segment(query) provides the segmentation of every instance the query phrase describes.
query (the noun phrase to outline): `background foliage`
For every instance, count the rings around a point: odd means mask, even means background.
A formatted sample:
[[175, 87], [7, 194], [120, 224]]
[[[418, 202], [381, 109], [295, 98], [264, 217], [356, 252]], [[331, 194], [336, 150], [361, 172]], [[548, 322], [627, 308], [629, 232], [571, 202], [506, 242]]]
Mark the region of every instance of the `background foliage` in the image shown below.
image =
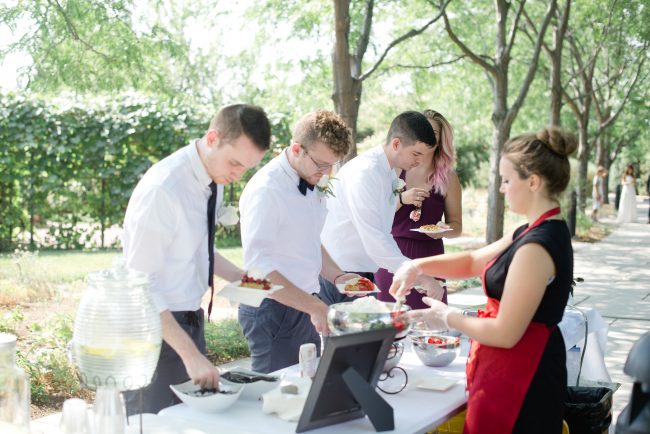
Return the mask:
[[[303, 113], [318, 108], [332, 109], [333, 87], [331, 53], [334, 37], [334, 3], [341, 0], [243, 2], [237, 5], [213, 0], [175, 1], [110, 0], [97, 3], [78, 0], [4, 2], [0, 7], [0, 27], [9, 29], [13, 38], [0, 44], [0, 61], [13, 53], [24, 53], [29, 59], [14, 90], [0, 94], [0, 252], [20, 247], [65, 249], [113, 245], [115, 237], [106, 235], [121, 223], [130, 192], [149, 166], [202, 133], [213, 112], [224, 104], [243, 101], [263, 106], [271, 117], [276, 148], [288, 143], [292, 125]], [[444, 113], [456, 130], [457, 171], [464, 186], [486, 187], [492, 130], [493, 90], [487, 84], [484, 71], [464, 57], [448, 36], [442, 22], [437, 22], [421, 34], [393, 48], [373, 76], [364, 81], [357, 128], [360, 150], [382, 142], [391, 119], [402, 110], [431, 108]], [[600, 0], [593, 4], [573, 1], [568, 34], [580, 43], [586, 62], [595, 62], [594, 91], [615, 111], [622, 103], [637, 61], [647, 58], [647, 3], [639, 0]], [[610, 185], [615, 186], [622, 167], [631, 162], [643, 173], [650, 169], [650, 120], [648, 62], [641, 69], [641, 77], [621, 115], [604, 130], [592, 108], [588, 132], [590, 144], [588, 183], [595, 164], [611, 164]], [[374, 65], [392, 40], [439, 13], [440, 2], [425, 0], [392, 1], [375, 0], [369, 46], [362, 68]], [[457, 34], [482, 57], [493, 52], [494, 12], [491, 2], [451, 2], [446, 10]], [[549, 119], [548, 57], [543, 55], [531, 89], [512, 128], [512, 135], [540, 129]], [[522, 18], [512, 53], [510, 85], [514, 90], [526, 72], [535, 29]], [[357, 43], [368, 0], [350, 0], [351, 46]], [[578, 74], [565, 41], [563, 83], [568, 86]], [[530, 21], [537, 26], [546, 6], [542, 3], [526, 3]], [[218, 229], [223, 245], [238, 243], [238, 227]], [[577, 133], [578, 123], [566, 104], [562, 110], [562, 125]], [[227, 189], [227, 200], [236, 202], [251, 170], [245, 179]], [[565, 7], [568, 0], [559, 0], [558, 5]], [[550, 30], [544, 40], [552, 42]]]

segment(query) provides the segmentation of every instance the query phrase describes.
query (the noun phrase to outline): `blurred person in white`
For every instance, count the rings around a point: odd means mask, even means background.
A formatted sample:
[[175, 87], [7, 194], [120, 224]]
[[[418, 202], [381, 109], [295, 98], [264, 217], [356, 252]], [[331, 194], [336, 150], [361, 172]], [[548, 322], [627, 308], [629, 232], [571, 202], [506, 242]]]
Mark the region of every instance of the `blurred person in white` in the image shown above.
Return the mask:
[[609, 172], [603, 167], [599, 165], [593, 178], [592, 187], [592, 213], [591, 215], [592, 221], [597, 222], [598, 220], [598, 213], [602, 206], [604, 202], [604, 188], [605, 178]]
[[160, 313], [163, 335], [163, 342], [157, 367], [151, 384], [145, 388], [141, 408], [139, 391], [124, 392], [127, 414], [153, 413], [180, 402], [168, 386], [190, 380], [204, 388], [217, 388], [219, 381], [219, 371], [206, 357], [204, 329], [204, 314], [200, 303], [207, 288], [213, 289], [213, 273], [229, 281], [239, 280], [243, 272], [214, 250], [214, 230], [216, 223], [216, 212], [223, 200], [223, 186], [239, 180], [245, 171], [259, 164], [270, 144], [270, 122], [261, 107], [242, 104], [223, 107], [213, 118], [204, 136], [191, 142], [151, 167], [140, 180], [130, 199], [125, 216], [123, 238], [124, 254], [128, 267], [147, 273], [151, 280], [151, 291]]
[[570, 175], [569, 155], [575, 151], [577, 144], [575, 137], [553, 127], [510, 139], [505, 145], [500, 162], [501, 190], [512, 212], [525, 216], [528, 222], [494, 243], [477, 250], [416, 259], [404, 265], [396, 272], [390, 291], [396, 298], [404, 297], [417, 277], [425, 274], [459, 279], [482, 275], [483, 288], [488, 298], [486, 309], [479, 311], [478, 317], [469, 316], [436, 300], [423, 299], [432, 307], [407, 314], [413, 322], [423, 321], [429, 329], [456, 329], [470, 337], [472, 342], [467, 368], [467, 382], [468, 398], [465, 433], [509, 433], [544, 434], [561, 432], [567, 389], [566, 350], [562, 335], [557, 325], [562, 319], [573, 281], [573, 255], [570, 231], [560, 215], [559, 196], [568, 186]]
[[[398, 177], [396, 170], [408, 170], [418, 166], [436, 145], [435, 133], [428, 119], [421, 113], [414, 111], [400, 113], [392, 122], [384, 144], [372, 148], [346, 163], [336, 175], [338, 182], [334, 186], [334, 193], [327, 201], [328, 214], [321, 237], [323, 244], [336, 263], [344, 270], [357, 273], [373, 281], [375, 272], [380, 268], [393, 272], [410, 259], [401, 252], [391, 233], [396, 208], [400, 193], [404, 190], [405, 182]], [[351, 297], [341, 294], [333, 284], [325, 279], [320, 279], [320, 297], [328, 304], [350, 301]], [[434, 278], [424, 276], [416, 282], [430, 295], [438, 299], [443, 297], [443, 288]]]
[[273, 283], [283, 287], [264, 300], [259, 307], [239, 304], [239, 321], [250, 347], [253, 371], [268, 373], [298, 363], [300, 345], [313, 342], [320, 354], [321, 340], [319, 334], [328, 335], [327, 307], [316, 295], [319, 289], [319, 274], [332, 283], [341, 283], [357, 275], [345, 273], [336, 264], [321, 244], [320, 235], [326, 216], [326, 198], [330, 193], [329, 175], [334, 165], [348, 153], [352, 134], [338, 114], [330, 111], [318, 110], [303, 116], [294, 127], [291, 144], [255, 174], [246, 186], [240, 198], [241, 228], [245, 268], [263, 274]]
[[617, 223], [626, 223], [637, 222], [636, 186], [636, 182], [634, 166], [631, 164], [627, 166], [625, 171], [621, 177], [620, 181], [622, 188], [617, 218]]

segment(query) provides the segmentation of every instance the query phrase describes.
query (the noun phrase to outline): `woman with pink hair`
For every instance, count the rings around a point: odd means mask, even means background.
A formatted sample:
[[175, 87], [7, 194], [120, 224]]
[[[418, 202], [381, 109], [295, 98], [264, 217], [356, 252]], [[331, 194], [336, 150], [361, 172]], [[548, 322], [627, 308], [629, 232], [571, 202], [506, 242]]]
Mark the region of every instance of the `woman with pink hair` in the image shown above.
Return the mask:
[[[400, 178], [406, 182], [405, 190], [400, 193], [392, 229], [392, 234], [403, 254], [412, 259], [443, 254], [444, 248], [442, 237], [451, 238], [459, 236], [462, 231], [462, 211], [461, 200], [462, 194], [459, 179], [453, 168], [455, 153], [453, 141], [453, 129], [444, 116], [433, 110], [427, 110], [423, 112], [433, 127], [437, 143], [424, 158], [421, 164], [400, 174]], [[388, 291], [392, 283], [393, 275], [384, 269], [379, 269], [375, 274], [375, 282], [381, 291], [378, 297], [382, 301], [395, 301]], [[406, 303], [413, 309], [429, 308], [422, 300], [423, 295], [414, 290], [407, 297]], [[430, 234], [411, 231], [429, 223], [451, 230], [442, 233]], [[442, 302], [447, 303], [446, 287]]]

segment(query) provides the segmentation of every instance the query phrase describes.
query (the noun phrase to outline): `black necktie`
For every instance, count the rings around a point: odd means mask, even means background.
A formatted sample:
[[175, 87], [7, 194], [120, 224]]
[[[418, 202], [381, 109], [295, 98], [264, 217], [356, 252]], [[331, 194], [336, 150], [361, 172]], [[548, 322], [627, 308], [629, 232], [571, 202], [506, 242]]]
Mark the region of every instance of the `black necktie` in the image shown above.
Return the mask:
[[301, 177], [298, 185], [298, 189], [302, 195], [306, 195], [307, 188], [308, 189], [313, 191], [314, 187], [314, 185], [310, 184], [305, 180]]
[[214, 256], [215, 219], [215, 211], [217, 196], [217, 185], [213, 182], [210, 183], [211, 194], [208, 200], [207, 207], [208, 240], [208, 247], [209, 269], [208, 283], [211, 289], [211, 296], [208, 308], [208, 320], [209, 322], [213, 301], [214, 287], [213, 278]]

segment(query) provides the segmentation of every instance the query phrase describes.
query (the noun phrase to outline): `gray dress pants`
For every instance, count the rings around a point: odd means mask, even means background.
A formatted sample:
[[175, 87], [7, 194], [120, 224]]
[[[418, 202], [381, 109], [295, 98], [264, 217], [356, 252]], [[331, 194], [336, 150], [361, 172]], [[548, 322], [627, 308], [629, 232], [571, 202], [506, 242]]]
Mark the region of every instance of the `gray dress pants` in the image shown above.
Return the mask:
[[298, 363], [299, 359], [298, 355], [300, 346], [305, 343], [314, 343], [320, 356], [321, 339], [312, 323], [309, 315], [280, 303], [267, 297], [258, 308], [240, 304], [238, 313], [239, 321], [250, 348], [253, 370], [262, 373], [269, 373]]
[[[127, 416], [140, 413], [157, 413], [164, 408], [177, 404], [181, 402], [173, 393], [169, 386], [189, 381], [189, 376], [179, 355], [163, 340], [158, 363], [151, 384], [140, 390], [123, 392]], [[204, 331], [204, 313], [202, 308], [196, 311], [186, 311], [172, 312], [172, 314], [181, 327], [190, 337], [201, 353], [206, 354], [206, 345]], [[140, 393], [142, 393], [142, 404], [140, 398]]]

